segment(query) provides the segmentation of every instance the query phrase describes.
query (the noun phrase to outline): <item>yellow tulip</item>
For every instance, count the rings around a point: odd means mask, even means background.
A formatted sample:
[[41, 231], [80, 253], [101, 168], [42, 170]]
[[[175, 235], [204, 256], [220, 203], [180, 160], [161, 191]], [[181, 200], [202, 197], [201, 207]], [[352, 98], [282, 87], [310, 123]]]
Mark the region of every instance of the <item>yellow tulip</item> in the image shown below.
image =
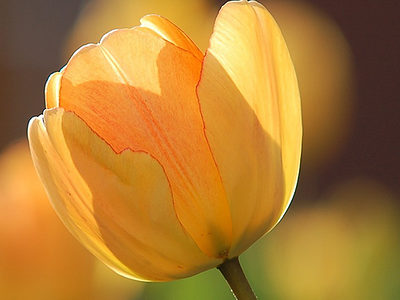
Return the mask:
[[295, 72], [283, 38], [275, 21], [265, 8], [255, 1], [233, 1], [223, 6], [218, 15], [208, 49], [204, 55], [184, 33], [168, 20], [156, 15], [145, 16], [138, 27], [116, 30], [106, 34], [98, 44], [90, 44], [79, 49], [62, 70], [51, 75], [46, 86], [46, 109], [42, 115], [31, 120], [28, 131], [33, 160], [44, 185], [59, 216], [74, 235], [96, 256], [115, 271], [127, 277], [148, 281], [166, 281], [189, 276], [221, 264], [225, 261], [238, 256], [278, 223], [290, 203], [297, 180], [300, 159], [302, 130], [300, 102]]

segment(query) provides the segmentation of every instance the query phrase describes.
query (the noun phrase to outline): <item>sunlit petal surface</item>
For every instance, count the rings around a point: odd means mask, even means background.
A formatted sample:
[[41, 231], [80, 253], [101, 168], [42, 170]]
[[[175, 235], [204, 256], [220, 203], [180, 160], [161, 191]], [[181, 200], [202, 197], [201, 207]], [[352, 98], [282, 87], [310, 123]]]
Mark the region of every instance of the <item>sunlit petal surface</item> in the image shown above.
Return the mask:
[[230, 256], [237, 256], [263, 234], [274, 226], [282, 216], [290, 202], [297, 179], [300, 156], [302, 131], [300, 102], [295, 72], [287, 49], [278, 27], [267, 11], [258, 2], [228, 2], [220, 11], [205, 59], [200, 83], [198, 87], [198, 93], [205, 124], [206, 132], [226, 189], [232, 212], [234, 239]]
[[203, 124], [197, 100], [195, 88], [200, 73], [201, 61], [191, 54], [167, 42], [149, 31], [144, 31], [139, 28], [115, 31], [105, 36], [99, 45], [87, 46], [75, 54], [65, 69], [61, 82], [60, 99], [60, 106], [75, 112], [83, 120], [118, 153], [126, 149], [147, 153], [159, 161], [165, 171], [172, 191], [174, 204], [179, 219], [184, 227], [204, 252], [211, 256], [220, 257], [230, 247], [231, 223], [230, 216], [225, 194], [214, 160], [203, 131]]

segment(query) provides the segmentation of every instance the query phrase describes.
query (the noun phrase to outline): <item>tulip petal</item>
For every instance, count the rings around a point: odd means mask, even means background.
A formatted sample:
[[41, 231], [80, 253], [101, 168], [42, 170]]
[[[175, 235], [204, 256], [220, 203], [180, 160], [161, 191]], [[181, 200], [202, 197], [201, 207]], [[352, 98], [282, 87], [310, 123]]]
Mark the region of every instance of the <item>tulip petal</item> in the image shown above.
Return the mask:
[[227, 3], [219, 13], [205, 58], [200, 82], [198, 88], [198, 94], [206, 129], [206, 134], [219, 169], [230, 202], [233, 226], [233, 247], [229, 255], [231, 257], [237, 256], [263, 234], [273, 228], [283, 215], [290, 203], [297, 179], [300, 159], [302, 130], [300, 101], [295, 73], [287, 48], [279, 29], [273, 18], [263, 6], [253, 1], [236, 1]]
[[45, 90], [45, 100], [46, 108], [51, 108], [58, 107], [59, 105], [59, 99], [60, 83], [62, 75], [62, 72], [56, 72], [52, 74], [51, 74], [46, 83]]
[[232, 227], [229, 206], [217, 167], [205, 136], [203, 122], [196, 93], [196, 85], [200, 76], [201, 62], [191, 53], [168, 42], [152, 31], [138, 27], [131, 29], [117, 30], [105, 36], [100, 44], [86, 46], [76, 53], [65, 68], [61, 81], [60, 96], [60, 106], [75, 113], [100, 137], [111, 146], [115, 153], [120, 153], [126, 149], [147, 153], [156, 159], [164, 169], [172, 191], [174, 208], [181, 223], [204, 253], [212, 257], [225, 257], [231, 244]]
[[58, 213], [66, 225], [89, 249], [93, 253], [111, 267], [123, 275], [143, 280], [163, 281], [189, 276], [219, 264], [221, 260], [208, 258], [186, 233], [177, 219], [174, 209], [168, 181], [162, 168], [157, 161], [146, 153], [133, 152], [129, 149], [118, 155], [80, 119], [73, 113], [58, 109], [45, 111], [44, 120], [37, 118], [33, 119], [29, 127], [29, 136], [35, 164]]
[[203, 57], [203, 53], [199, 49], [187, 35], [180, 29], [174, 24], [165, 18], [157, 15], [145, 15], [140, 21], [143, 27], [147, 28], [152, 30], [166, 40], [176, 45], [177, 46], [190, 52], [197, 58], [202, 61]]

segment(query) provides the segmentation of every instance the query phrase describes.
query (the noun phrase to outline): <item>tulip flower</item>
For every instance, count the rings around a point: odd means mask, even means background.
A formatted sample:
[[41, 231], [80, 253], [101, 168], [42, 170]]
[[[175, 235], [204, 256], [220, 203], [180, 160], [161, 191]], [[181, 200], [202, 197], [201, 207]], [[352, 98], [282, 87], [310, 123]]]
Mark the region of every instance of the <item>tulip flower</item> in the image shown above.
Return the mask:
[[[139, 27], [116, 30], [106, 34], [98, 44], [90, 44], [79, 49], [62, 70], [51, 75], [46, 86], [46, 108], [43, 114], [30, 120], [28, 132], [34, 163], [56, 211], [70, 231], [96, 256], [112, 269], [126, 277], [147, 281], [168, 281], [193, 275], [217, 266], [233, 286], [239, 267], [237, 257], [263, 235], [274, 227], [282, 217], [292, 198], [298, 175], [302, 133], [300, 101], [295, 73], [285, 42], [275, 21], [265, 8], [255, 1], [232, 1], [223, 6], [216, 20], [209, 47], [204, 55], [181, 30], [164, 18], [154, 15], [144, 16]], [[248, 293], [237, 288], [237, 296]]]

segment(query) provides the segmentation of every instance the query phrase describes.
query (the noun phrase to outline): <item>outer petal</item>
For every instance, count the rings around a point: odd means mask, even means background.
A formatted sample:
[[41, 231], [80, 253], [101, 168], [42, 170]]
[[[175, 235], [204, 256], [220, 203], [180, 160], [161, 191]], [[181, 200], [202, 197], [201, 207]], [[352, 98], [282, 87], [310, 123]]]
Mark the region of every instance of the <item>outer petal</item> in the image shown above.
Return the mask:
[[237, 256], [277, 223], [289, 205], [297, 179], [300, 159], [302, 130], [300, 101], [295, 73], [287, 48], [277, 25], [265, 8], [256, 2], [239, 1], [227, 3], [219, 13], [204, 63], [198, 93], [206, 129], [206, 134], [218, 165], [231, 207], [233, 223], [233, 247], [229, 256]]
[[33, 118], [29, 127], [29, 138], [35, 165], [57, 212], [65, 224], [71, 231], [88, 249], [109, 266], [125, 276], [143, 280], [164, 281], [188, 276], [220, 264], [219, 260], [209, 258], [203, 254], [194, 242], [184, 231], [175, 214], [168, 182], [163, 170], [157, 161], [145, 153], [137, 153], [127, 150], [117, 155], [107, 144], [91, 131], [87, 125], [74, 114], [59, 108], [50, 111], [46, 110], [43, 118]]
[[200, 74], [201, 62], [189, 52], [169, 43], [153, 32], [139, 28], [118, 30], [106, 35], [98, 45], [89, 45], [76, 53], [65, 68], [61, 81], [60, 98], [60, 106], [77, 114], [99, 136], [109, 144], [117, 154], [126, 149], [148, 153], [160, 162], [167, 176], [173, 195], [173, 201], [177, 215], [183, 226], [205, 253], [214, 257], [224, 257], [231, 244], [231, 233], [232, 227], [229, 207], [219, 173], [204, 133], [204, 126], [196, 93], [196, 87]]

